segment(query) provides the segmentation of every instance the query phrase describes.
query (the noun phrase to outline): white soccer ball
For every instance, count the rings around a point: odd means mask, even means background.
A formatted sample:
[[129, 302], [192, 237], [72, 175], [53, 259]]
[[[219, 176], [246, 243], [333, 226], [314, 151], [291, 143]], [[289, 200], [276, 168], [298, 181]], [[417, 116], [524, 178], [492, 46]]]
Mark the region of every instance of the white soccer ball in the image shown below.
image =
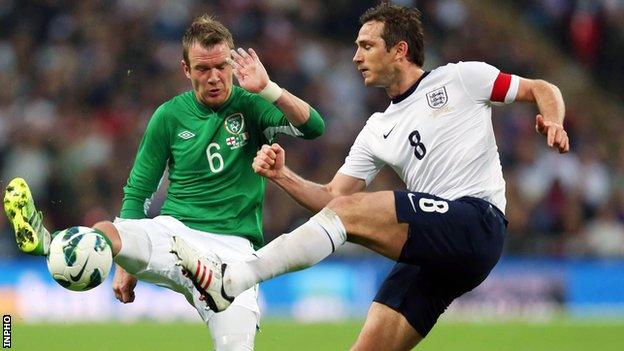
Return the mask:
[[108, 276], [112, 263], [112, 251], [109, 243], [102, 233], [91, 228], [78, 226], [66, 229], [56, 234], [51, 242], [49, 254], [47, 258], [48, 269], [55, 281], [65, 288], [75, 291], [86, 291], [99, 285]]

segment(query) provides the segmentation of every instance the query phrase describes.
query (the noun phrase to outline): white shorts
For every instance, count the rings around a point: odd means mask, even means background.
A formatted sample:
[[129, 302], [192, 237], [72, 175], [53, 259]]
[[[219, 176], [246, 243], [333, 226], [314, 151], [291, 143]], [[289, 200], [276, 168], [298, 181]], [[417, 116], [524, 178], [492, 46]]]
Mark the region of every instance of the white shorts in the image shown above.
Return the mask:
[[[205, 308], [207, 303], [199, 300], [200, 295], [188, 277], [183, 276], [180, 266], [175, 266], [176, 256], [170, 252], [173, 234], [179, 236], [201, 253], [208, 249], [218, 254], [224, 263], [240, 261], [249, 259], [255, 252], [249, 240], [240, 236], [214, 234], [191, 229], [178, 220], [170, 216], [158, 216], [152, 219], [115, 219], [114, 224], [119, 233], [122, 244], [121, 250], [114, 261], [138, 279], [171, 289], [184, 295], [189, 303], [195, 307], [204, 321], [208, 322], [215, 313]], [[232, 305], [237, 305], [248, 309], [255, 313], [259, 321], [260, 313], [258, 302], [258, 289], [257, 285], [236, 297]]]

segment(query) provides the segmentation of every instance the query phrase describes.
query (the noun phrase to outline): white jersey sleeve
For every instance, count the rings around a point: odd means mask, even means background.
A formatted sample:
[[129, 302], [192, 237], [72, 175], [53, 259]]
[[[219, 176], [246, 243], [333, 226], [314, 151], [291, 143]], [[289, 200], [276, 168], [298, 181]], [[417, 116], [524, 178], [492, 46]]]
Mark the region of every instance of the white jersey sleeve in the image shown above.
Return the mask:
[[503, 103], [508, 104], [513, 102], [516, 97], [520, 80], [518, 76], [502, 72], [495, 67], [483, 62], [459, 62], [456, 66], [463, 85], [467, 93], [474, 101], [481, 102], [489, 101], [495, 103]]
[[347, 156], [343, 165], [337, 172], [360, 179], [364, 180], [367, 186], [371, 183], [384, 165], [384, 162], [375, 156], [369, 143], [372, 142], [374, 137], [368, 123], [359, 133]]

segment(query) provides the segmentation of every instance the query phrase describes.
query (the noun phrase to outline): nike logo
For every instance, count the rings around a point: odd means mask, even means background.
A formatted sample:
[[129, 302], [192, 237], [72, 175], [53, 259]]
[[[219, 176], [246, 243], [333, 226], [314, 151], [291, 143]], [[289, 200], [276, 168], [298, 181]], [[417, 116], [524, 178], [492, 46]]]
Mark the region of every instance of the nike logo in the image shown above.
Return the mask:
[[70, 278], [75, 282], [79, 281], [84, 272], [88, 262], [89, 258], [87, 258], [87, 259], [83, 265], [82, 269], [78, 272], [78, 274], [74, 276], [75, 275], [70, 275]]
[[412, 206], [413, 210], [417, 213], [418, 212], [415, 205], [413, 198], [417, 196], [416, 195], [412, 193], [408, 193], [408, 197]]
[[386, 139], [387, 139], [387, 138], [391, 133], [397, 125], [396, 123], [388, 132], [389, 133], [383, 134], [383, 138]]

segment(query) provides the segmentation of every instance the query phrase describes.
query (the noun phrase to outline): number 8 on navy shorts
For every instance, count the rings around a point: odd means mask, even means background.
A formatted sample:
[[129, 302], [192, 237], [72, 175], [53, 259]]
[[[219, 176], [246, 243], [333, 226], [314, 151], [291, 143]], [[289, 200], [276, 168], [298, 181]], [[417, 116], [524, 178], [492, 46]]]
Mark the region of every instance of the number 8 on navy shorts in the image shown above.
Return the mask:
[[486, 277], [498, 261], [502, 252], [507, 221], [502, 213], [493, 205], [481, 199], [470, 197], [463, 197], [452, 201], [424, 193], [395, 191], [396, 215], [399, 223], [408, 223], [408, 238], [403, 248], [398, 262], [383, 283], [374, 301], [387, 305], [400, 312], [422, 337], [426, 336], [439, 317], [454, 299], [478, 286]]

